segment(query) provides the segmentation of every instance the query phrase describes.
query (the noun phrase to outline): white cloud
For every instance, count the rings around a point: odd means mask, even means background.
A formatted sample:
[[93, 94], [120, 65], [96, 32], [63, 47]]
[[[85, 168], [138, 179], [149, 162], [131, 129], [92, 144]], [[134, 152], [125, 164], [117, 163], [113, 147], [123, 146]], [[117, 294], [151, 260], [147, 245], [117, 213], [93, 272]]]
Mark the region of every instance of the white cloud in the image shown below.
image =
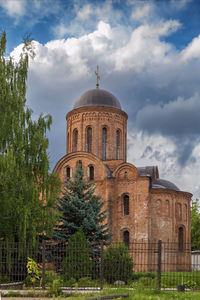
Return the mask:
[[152, 3], [151, 6], [148, 2], [148, 4], [141, 6], [137, 6], [133, 11], [131, 15], [131, 18], [134, 20], [139, 20], [144, 21], [145, 18], [148, 17], [152, 9]]
[[170, 3], [170, 5], [174, 8], [178, 10], [180, 10], [184, 8], [185, 8], [186, 5], [190, 2], [192, 1], [190, 0], [177, 0], [179, 1], [175, 0], [171, 0]]
[[93, 12], [90, 4], [86, 4], [82, 9], [78, 9], [77, 7], [77, 19], [83, 21], [87, 20], [90, 16], [92, 13]]
[[[137, 166], [158, 165], [161, 177], [171, 180], [182, 189], [196, 193], [200, 195], [200, 189], [198, 181], [198, 174], [200, 170], [199, 143], [191, 143], [187, 136], [193, 133], [194, 126], [186, 125], [193, 122], [199, 128], [198, 118], [200, 98], [200, 62], [193, 65], [189, 59], [187, 65], [181, 62], [184, 51], [180, 52], [171, 45], [163, 40], [163, 36], [169, 35], [180, 27], [179, 21], [162, 21], [149, 25], [142, 25], [136, 28], [128, 28], [120, 24], [112, 25], [107, 22], [99, 21], [95, 29], [78, 37], [53, 40], [43, 45], [38, 42], [34, 42], [36, 57], [30, 64], [28, 86], [28, 103], [38, 115], [41, 111], [52, 114], [54, 119], [50, 140], [50, 147], [52, 166], [65, 152], [65, 134], [66, 124], [65, 115], [71, 109], [74, 102], [84, 91], [95, 87], [95, 80], [94, 71], [98, 63], [101, 77], [100, 87], [107, 89], [116, 95], [129, 115], [129, 123], [128, 156], [130, 161]], [[177, 147], [178, 143], [173, 136], [180, 124], [183, 130], [184, 123], [186, 133], [180, 143], [181, 147]], [[185, 149], [187, 145], [191, 144], [187, 164], [183, 165], [179, 164], [180, 156], [185, 155], [181, 151]], [[169, 130], [170, 126], [175, 125], [170, 134], [163, 131], [156, 134], [154, 129], [160, 126], [164, 128], [165, 116], [169, 116], [165, 128]], [[149, 132], [144, 134], [144, 123], [147, 117], [149, 121]], [[13, 57], [18, 57], [22, 46], [18, 46], [12, 53]], [[135, 120], [140, 123], [137, 129]]]
[[[132, 162], [136, 167], [153, 166], [158, 166], [159, 170], [159, 174], [160, 178], [165, 179], [171, 181], [178, 186], [180, 190], [187, 191], [193, 193], [194, 198], [199, 197], [200, 193], [199, 172], [200, 174], [200, 143], [197, 144], [193, 151], [193, 156], [197, 159], [194, 161], [190, 161], [186, 166], [182, 167], [176, 163], [178, 159], [177, 147], [174, 143], [170, 138], [164, 137], [160, 134], [155, 134], [151, 135], [136, 131], [133, 130], [128, 136], [128, 161]], [[144, 150], [148, 149], [148, 151]]]
[[163, 134], [170, 135], [198, 134], [200, 133], [200, 97], [198, 93], [195, 93], [191, 98], [185, 99], [179, 96], [175, 101], [171, 101], [165, 104], [160, 103], [153, 105], [148, 105], [143, 107], [137, 114], [136, 122], [138, 125], [138, 127], [149, 132], [159, 132]]
[[115, 62], [115, 66], [117, 70], [132, 69], [132, 68], [138, 71], [140, 71], [149, 64], [160, 62], [164, 63], [166, 59], [168, 60], [170, 51], [174, 51], [171, 45], [160, 41], [160, 37], [163, 36], [168, 35], [175, 31], [180, 27], [180, 23], [176, 21], [170, 20], [172, 21], [162, 22], [160, 24], [152, 25], [142, 25], [135, 29], [132, 33], [129, 42], [124, 46], [116, 50], [115, 54], [111, 57]]
[[0, 6], [2, 6], [5, 10], [8, 15], [12, 17], [20, 17], [24, 15], [26, 11], [26, 4], [27, 4], [26, 0], [0, 0]]
[[182, 61], [187, 61], [193, 58], [200, 58], [200, 34], [199, 36], [194, 38], [190, 44], [182, 51], [181, 56]]
[[75, 37], [79, 37], [86, 34], [92, 30], [90, 29], [95, 29], [98, 23], [101, 22], [117, 25], [119, 20], [121, 19], [122, 15], [120, 10], [113, 10], [112, 1], [104, 1], [97, 5], [90, 1], [84, 5], [79, 1], [75, 1], [74, 5], [72, 9], [72, 13], [75, 14], [75, 17], [69, 21], [67, 15], [63, 14], [63, 16], [60, 21], [60, 23], [52, 27], [52, 31], [56, 37], [62, 38], [66, 36], [67, 34]]

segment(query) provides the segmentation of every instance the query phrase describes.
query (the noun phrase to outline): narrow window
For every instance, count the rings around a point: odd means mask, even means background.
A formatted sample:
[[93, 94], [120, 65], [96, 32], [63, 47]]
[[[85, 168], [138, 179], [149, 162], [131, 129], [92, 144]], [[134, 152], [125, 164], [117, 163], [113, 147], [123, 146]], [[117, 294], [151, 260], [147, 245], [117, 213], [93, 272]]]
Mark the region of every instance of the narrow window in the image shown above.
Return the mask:
[[178, 248], [181, 253], [183, 250], [183, 227], [180, 227], [178, 231]]
[[67, 135], [67, 153], [71, 152], [70, 151], [69, 148], [70, 150], [69, 145], [69, 141], [70, 143], [69, 138], [69, 132]]
[[123, 200], [123, 205], [124, 215], [129, 215], [129, 196], [128, 195], [124, 195]]
[[66, 174], [67, 180], [70, 179], [70, 167], [67, 167], [66, 170]]
[[92, 128], [91, 127], [87, 127], [87, 152], [91, 153], [92, 151]]
[[82, 161], [80, 160], [78, 161], [77, 162], [76, 167], [79, 167], [79, 165], [81, 169], [82, 167]]
[[78, 150], [78, 130], [76, 129], [74, 129], [73, 134], [73, 152], [79, 151]]
[[89, 166], [89, 180], [94, 180], [94, 168], [91, 164], [91, 166]]
[[107, 136], [107, 129], [105, 126], [102, 130], [102, 159], [105, 160], [106, 160], [106, 150]]
[[124, 231], [123, 236], [123, 241], [126, 247], [127, 246], [129, 249], [129, 241], [130, 243], [129, 238], [129, 231], [125, 230], [127, 231]]
[[116, 132], [116, 159], [119, 159], [120, 157], [120, 134], [121, 136], [119, 128]]

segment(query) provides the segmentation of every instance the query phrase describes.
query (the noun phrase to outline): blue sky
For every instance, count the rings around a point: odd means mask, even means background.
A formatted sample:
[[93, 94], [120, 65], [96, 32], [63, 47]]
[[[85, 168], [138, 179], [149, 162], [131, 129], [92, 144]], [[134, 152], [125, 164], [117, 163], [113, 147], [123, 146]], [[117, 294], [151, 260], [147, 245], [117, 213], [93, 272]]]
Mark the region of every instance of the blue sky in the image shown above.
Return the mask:
[[157, 0], [152, 1], [126, 0], [91, 1], [65, 0], [0, 0], [0, 29], [7, 32], [7, 54], [13, 56], [17, 61], [22, 47], [21, 43], [24, 35], [31, 34], [34, 40], [35, 59], [30, 61], [27, 94], [27, 103], [34, 111], [34, 119], [42, 112], [53, 116], [53, 124], [49, 136], [50, 145], [49, 154], [52, 169], [58, 160], [65, 154], [66, 144], [65, 132], [66, 126], [65, 115], [71, 109], [76, 99], [85, 91], [95, 87], [94, 69], [99, 65], [101, 78], [100, 87], [113, 93], [119, 100], [123, 109], [129, 114], [128, 127], [128, 161], [137, 166], [158, 165], [160, 172], [160, 177], [172, 181], [183, 190], [191, 191], [195, 197], [200, 197], [200, 183], [199, 179], [200, 167], [200, 1], [194, 0]]

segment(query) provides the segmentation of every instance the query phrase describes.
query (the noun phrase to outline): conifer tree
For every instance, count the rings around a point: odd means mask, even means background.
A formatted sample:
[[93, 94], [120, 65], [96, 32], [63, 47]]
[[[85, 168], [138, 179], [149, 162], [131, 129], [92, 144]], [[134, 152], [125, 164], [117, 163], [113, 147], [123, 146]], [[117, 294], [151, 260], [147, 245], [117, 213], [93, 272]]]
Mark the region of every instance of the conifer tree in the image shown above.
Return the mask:
[[53, 174], [49, 174], [49, 164], [47, 152], [48, 144], [46, 133], [49, 129], [52, 121], [51, 116], [46, 116], [40, 115], [37, 121], [31, 120], [32, 110], [26, 107], [26, 85], [28, 70], [29, 53], [33, 54], [30, 42], [26, 39], [19, 63], [15, 63], [12, 58], [5, 57], [6, 45], [6, 33], [0, 34], [0, 122], [1, 126], [0, 135], [0, 238], [10, 247], [18, 241], [23, 250], [28, 246], [36, 245], [40, 234], [46, 233], [51, 234], [56, 220], [56, 215], [53, 209], [60, 186], [59, 180]]
[[57, 208], [61, 215], [59, 222], [54, 232], [55, 239], [63, 241], [68, 241], [72, 235], [77, 232], [81, 227], [83, 231], [90, 246], [94, 247], [95, 245], [99, 245], [102, 240], [105, 244], [110, 239], [112, 235], [109, 231], [108, 223], [103, 223], [106, 218], [106, 211], [102, 210], [103, 206], [103, 202], [101, 201], [101, 197], [94, 194], [95, 192], [94, 182], [87, 182], [84, 177], [84, 173], [81, 164], [78, 164], [74, 176], [73, 180], [68, 180], [66, 183], [65, 188], [63, 192], [63, 196], [58, 199]]

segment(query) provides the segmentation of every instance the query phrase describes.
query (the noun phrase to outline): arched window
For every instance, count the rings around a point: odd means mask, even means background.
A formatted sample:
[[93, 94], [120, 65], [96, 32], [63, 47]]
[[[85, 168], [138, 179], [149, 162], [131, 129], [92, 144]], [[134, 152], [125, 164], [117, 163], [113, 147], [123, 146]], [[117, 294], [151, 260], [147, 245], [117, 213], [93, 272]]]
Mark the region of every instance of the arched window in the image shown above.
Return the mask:
[[70, 173], [70, 167], [66, 167], [66, 176], [67, 180], [70, 179], [70, 175], [71, 171]]
[[73, 134], [73, 152], [78, 151], [78, 130], [76, 129], [74, 129]]
[[82, 161], [80, 160], [78, 161], [77, 162], [76, 167], [79, 167], [79, 165], [81, 169], [82, 167]]
[[91, 153], [92, 151], [92, 128], [91, 127], [87, 127], [87, 152]]
[[119, 159], [120, 157], [120, 144], [121, 134], [119, 128], [116, 132], [116, 159]]
[[102, 159], [105, 160], [106, 160], [106, 150], [107, 136], [107, 128], [105, 127], [103, 127], [102, 132]]
[[68, 131], [67, 138], [67, 153], [69, 153], [70, 152], [69, 147], [69, 141], [70, 143], [69, 138], [69, 133]]
[[129, 248], [129, 242], [130, 244], [129, 237], [129, 232], [127, 229], [125, 232], [124, 230], [123, 237], [123, 241], [125, 245]]
[[184, 236], [183, 227], [179, 227], [178, 232], [178, 247], [179, 251], [183, 252], [181, 251], [183, 251], [184, 243]]
[[89, 180], [94, 180], [94, 168], [91, 164], [88, 168], [89, 174]]
[[124, 195], [123, 198], [123, 209], [124, 215], [129, 215], [129, 196], [128, 195]]

